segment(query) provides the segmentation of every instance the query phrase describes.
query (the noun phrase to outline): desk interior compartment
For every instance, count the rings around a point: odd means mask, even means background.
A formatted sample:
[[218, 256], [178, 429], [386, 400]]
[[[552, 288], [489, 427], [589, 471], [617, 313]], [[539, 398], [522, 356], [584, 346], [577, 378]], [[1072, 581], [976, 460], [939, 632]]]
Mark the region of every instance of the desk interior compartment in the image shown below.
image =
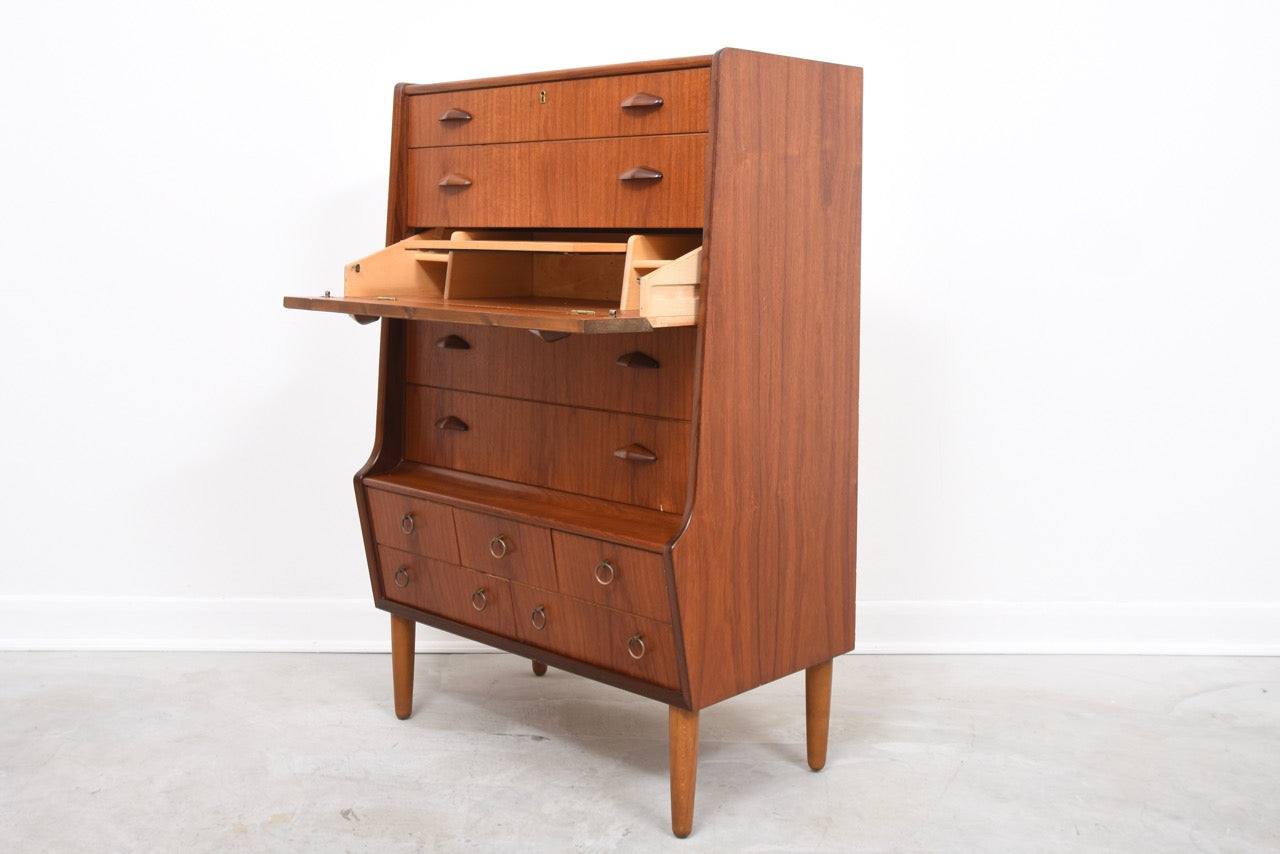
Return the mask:
[[342, 298], [285, 298], [288, 307], [347, 312], [365, 319], [381, 317], [440, 320], [566, 332], [626, 332], [695, 324], [701, 261], [701, 232], [647, 233], [429, 229], [418, 233], [346, 266]]

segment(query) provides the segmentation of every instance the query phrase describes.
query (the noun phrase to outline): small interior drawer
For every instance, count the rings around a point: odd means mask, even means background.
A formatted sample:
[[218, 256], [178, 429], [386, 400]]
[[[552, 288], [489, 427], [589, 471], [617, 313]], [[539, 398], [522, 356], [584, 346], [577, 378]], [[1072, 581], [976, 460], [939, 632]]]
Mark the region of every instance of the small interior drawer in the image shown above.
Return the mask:
[[454, 516], [456, 523], [461, 563], [466, 566], [538, 586], [555, 587], [555, 571], [550, 533], [548, 529], [514, 521], [504, 517], [455, 509]]
[[598, 335], [538, 336], [526, 330], [425, 322], [408, 324], [408, 382], [567, 405], [681, 419], [690, 419], [695, 331], [693, 327], [674, 327], [651, 332]]
[[603, 77], [410, 95], [406, 102], [408, 147], [484, 144], [640, 135], [704, 132], [708, 129], [710, 74], [708, 67], [664, 72]]
[[412, 149], [408, 154], [406, 223], [411, 227], [508, 228], [643, 228], [702, 228], [706, 161], [706, 134], [687, 134], [569, 141]]
[[504, 579], [390, 548], [382, 547], [378, 549], [382, 586], [387, 599], [508, 637], [515, 637], [509, 582]]
[[446, 505], [371, 488], [366, 491], [375, 540], [379, 544], [452, 563], [458, 563], [458, 551], [451, 508]]
[[685, 500], [690, 434], [690, 422], [583, 409], [414, 385], [407, 389], [406, 456], [411, 461], [675, 513], [681, 512]]
[[618, 610], [630, 612], [664, 622], [670, 622], [671, 616], [664, 565], [661, 555], [555, 530], [553, 534], [559, 592]]
[[678, 688], [679, 683], [672, 626], [639, 616], [592, 605], [560, 595], [518, 584], [511, 584], [516, 636], [529, 643], [669, 688]]

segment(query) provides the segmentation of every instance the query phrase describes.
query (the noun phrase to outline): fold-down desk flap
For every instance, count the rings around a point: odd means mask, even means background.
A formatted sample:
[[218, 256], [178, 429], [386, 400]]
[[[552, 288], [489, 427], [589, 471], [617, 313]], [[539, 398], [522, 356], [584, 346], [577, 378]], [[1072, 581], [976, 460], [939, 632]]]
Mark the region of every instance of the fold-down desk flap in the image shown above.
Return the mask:
[[493, 300], [449, 300], [408, 297], [396, 297], [391, 299], [332, 297], [284, 297], [284, 306], [290, 308], [348, 314], [363, 322], [382, 317], [416, 320], [431, 320], [572, 333], [613, 333], [650, 331], [654, 326], [636, 311], [620, 311], [603, 302], [595, 308], [586, 307], [581, 300], [554, 301], [543, 298]]

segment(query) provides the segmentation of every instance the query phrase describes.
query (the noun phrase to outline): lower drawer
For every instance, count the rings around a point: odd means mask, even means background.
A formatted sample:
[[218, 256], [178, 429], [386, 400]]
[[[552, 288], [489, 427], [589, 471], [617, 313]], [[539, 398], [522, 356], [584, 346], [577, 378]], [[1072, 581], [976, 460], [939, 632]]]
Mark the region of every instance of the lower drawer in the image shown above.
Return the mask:
[[389, 600], [504, 636], [515, 637], [510, 584], [504, 579], [386, 547], [380, 547], [378, 551], [379, 567], [384, 594]]
[[511, 589], [517, 637], [528, 643], [668, 688], [679, 689], [673, 631], [669, 625], [628, 613], [595, 606], [564, 596], [519, 584], [512, 584]]
[[416, 462], [676, 513], [681, 511], [685, 500], [689, 445], [689, 422], [567, 407], [421, 386], [408, 386], [406, 456]]
[[423, 555], [450, 563], [457, 563], [459, 555], [451, 507], [445, 505], [378, 489], [369, 488], [366, 492], [375, 543]]
[[459, 544], [460, 564], [473, 569], [538, 586], [554, 586], [556, 578], [551, 537], [549, 529], [517, 522], [503, 517], [455, 509], [454, 514]]
[[553, 537], [557, 575], [556, 589], [577, 598], [615, 609], [638, 614], [663, 622], [670, 622], [670, 611], [665, 570], [662, 555], [555, 530]]

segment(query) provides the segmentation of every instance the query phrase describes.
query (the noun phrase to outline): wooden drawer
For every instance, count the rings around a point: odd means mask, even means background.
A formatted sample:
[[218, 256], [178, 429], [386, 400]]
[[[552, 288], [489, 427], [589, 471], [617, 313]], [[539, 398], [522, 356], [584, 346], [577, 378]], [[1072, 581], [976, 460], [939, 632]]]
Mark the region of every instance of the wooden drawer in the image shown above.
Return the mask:
[[556, 578], [550, 532], [545, 528], [521, 523], [502, 517], [454, 509], [454, 515], [457, 531], [460, 556], [463, 565], [537, 586], [554, 587]]
[[690, 435], [689, 422], [551, 405], [411, 384], [407, 390], [406, 457], [412, 461], [676, 513], [684, 508]]
[[665, 571], [661, 555], [555, 530], [553, 534], [558, 587], [561, 593], [619, 610], [630, 612], [664, 622], [670, 622], [671, 616]]
[[387, 599], [508, 637], [515, 637], [509, 582], [504, 579], [395, 549], [380, 547], [378, 551], [382, 586]]
[[650, 333], [598, 335], [573, 335], [549, 342], [522, 330], [456, 324], [408, 323], [408, 382], [567, 405], [689, 420], [692, 401], [692, 368], [696, 331], [693, 327], [660, 329]]
[[513, 583], [511, 588], [517, 637], [529, 643], [669, 688], [679, 688], [673, 632], [671, 626], [642, 617], [592, 605], [553, 593]]
[[458, 551], [451, 508], [446, 505], [376, 489], [366, 489], [375, 541], [379, 544], [452, 563], [458, 563]]
[[[408, 147], [463, 145], [622, 136], [705, 132], [708, 127], [710, 71], [706, 68], [472, 89], [409, 96], [406, 103]], [[645, 95], [657, 96], [663, 103], [646, 105]]]
[[[407, 216], [409, 227], [616, 228], [639, 229], [702, 228], [706, 155], [706, 134], [693, 134], [570, 141], [413, 149], [408, 153]], [[640, 167], [661, 173], [660, 179], [623, 179]]]

